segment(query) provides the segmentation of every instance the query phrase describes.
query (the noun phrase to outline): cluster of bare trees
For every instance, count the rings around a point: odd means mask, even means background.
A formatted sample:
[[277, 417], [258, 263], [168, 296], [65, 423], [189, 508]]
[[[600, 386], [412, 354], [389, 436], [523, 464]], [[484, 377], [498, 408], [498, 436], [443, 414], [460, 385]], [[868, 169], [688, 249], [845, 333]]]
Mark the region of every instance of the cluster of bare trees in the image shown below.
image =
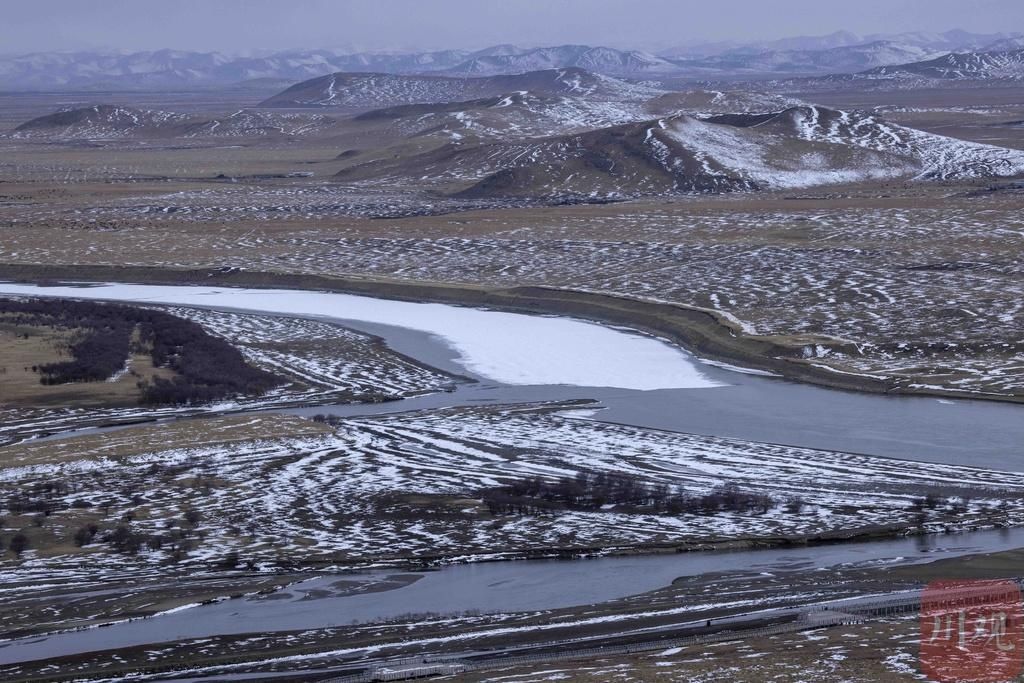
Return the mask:
[[47, 515], [58, 509], [62, 509], [68, 506], [62, 502], [62, 497], [68, 494], [70, 490], [68, 483], [63, 480], [55, 479], [47, 482], [39, 482], [15, 492], [8, 496], [0, 507], [6, 508], [11, 514], [18, 514], [41, 513]]
[[[7, 546], [15, 555], [20, 557], [22, 553], [30, 547], [30, 542], [28, 536], [21, 532], [18, 532], [9, 539], [6, 544]], [[5, 546], [4, 539], [0, 537], [0, 555], [2, 555]]]
[[49, 385], [74, 382], [101, 381], [111, 376], [123, 367], [128, 356], [130, 339], [134, 325], [126, 319], [120, 307], [57, 299], [18, 301], [0, 299], [0, 313], [16, 325], [43, 326], [77, 331], [68, 343], [66, 351], [71, 356], [70, 360], [34, 366], [33, 370], [39, 373], [41, 383]]
[[587, 510], [614, 509], [620, 511], [637, 511], [667, 514], [712, 514], [719, 511], [766, 512], [777, 505], [777, 501], [767, 494], [746, 491], [731, 483], [721, 485], [701, 494], [692, 493], [678, 486], [673, 488], [664, 483], [649, 485], [633, 475], [600, 472], [596, 473], [580, 472], [574, 477], [565, 477], [552, 481], [537, 477], [519, 480], [507, 485], [483, 490], [480, 495], [491, 514], [544, 514], [566, 509]]
[[177, 375], [172, 379], [155, 378], [153, 382], [144, 387], [144, 401], [151, 403], [194, 404], [207, 402], [235, 395], [258, 395], [281, 383], [281, 379], [272, 374], [249, 365], [240, 351], [227, 342], [209, 334], [197, 323], [159, 312], [143, 323], [141, 338], [150, 345], [154, 364], [159, 367], [170, 367]]
[[202, 517], [201, 513], [194, 508], [189, 508], [184, 511], [181, 521], [168, 520], [166, 530], [161, 532], [150, 532], [140, 530], [132, 526], [132, 514], [124, 515], [115, 528], [103, 530], [96, 524], [92, 523], [78, 528], [73, 535], [73, 539], [79, 547], [99, 542], [106, 544], [115, 552], [133, 555], [144, 549], [151, 551], [166, 551], [172, 560], [181, 560], [193, 547], [193, 540]]
[[71, 360], [39, 365], [32, 369], [41, 375], [40, 381], [47, 385], [106, 380], [124, 368], [130, 353], [148, 350], [156, 367], [165, 367], [175, 371], [172, 379], [159, 377], [139, 382], [143, 402], [151, 404], [200, 404], [236, 395], [258, 395], [281, 383], [281, 378], [249, 365], [239, 351], [226, 341], [208, 334], [199, 324], [163, 312], [125, 306], [59, 299], [19, 301], [0, 299], [0, 313], [7, 314], [14, 324], [74, 330], [75, 334], [66, 347]]

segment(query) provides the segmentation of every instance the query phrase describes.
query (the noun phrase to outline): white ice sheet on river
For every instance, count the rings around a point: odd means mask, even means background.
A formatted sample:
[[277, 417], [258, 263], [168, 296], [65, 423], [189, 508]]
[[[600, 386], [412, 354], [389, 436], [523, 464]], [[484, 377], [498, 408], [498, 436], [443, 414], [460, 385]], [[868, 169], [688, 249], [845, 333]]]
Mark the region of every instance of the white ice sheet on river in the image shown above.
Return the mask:
[[459, 355], [459, 362], [473, 373], [508, 384], [599, 386], [641, 390], [712, 387], [719, 385], [702, 374], [687, 354], [662, 341], [578, 320], [490, 311], [448, 305], [403, 302], [327, 292], [210, 287], [113, 284], [94, 287], [45, 287], [0, 283], [0, 293], [41, 296], [58, 296], [131, 302], [228, 307], [242, 310], [351, 319], [420, 330], [442, 337]]

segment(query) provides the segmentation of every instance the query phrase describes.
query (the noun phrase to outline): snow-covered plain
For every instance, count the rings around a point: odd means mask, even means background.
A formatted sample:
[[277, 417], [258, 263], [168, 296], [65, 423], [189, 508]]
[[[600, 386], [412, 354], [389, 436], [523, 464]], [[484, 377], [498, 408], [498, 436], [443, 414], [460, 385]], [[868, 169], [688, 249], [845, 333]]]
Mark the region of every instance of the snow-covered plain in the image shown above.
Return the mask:
[[306, 291], [111, 284], [94, 287], [35, 287], [30, 285], [0, 284], [0, 293], [11, 294], [227, 308], [305, 316], [317, 316], [364, 321], [421, 330], [440, 337], [459, 353], [459, 363], [475, 374], [509, 384], [598, 386], [641, 390], [714, 387], [719, 385], [702, 374], [685, 353], [661, 341], [572, 319], [523, 315], [443, 305], [393, 301], [343, 294]]

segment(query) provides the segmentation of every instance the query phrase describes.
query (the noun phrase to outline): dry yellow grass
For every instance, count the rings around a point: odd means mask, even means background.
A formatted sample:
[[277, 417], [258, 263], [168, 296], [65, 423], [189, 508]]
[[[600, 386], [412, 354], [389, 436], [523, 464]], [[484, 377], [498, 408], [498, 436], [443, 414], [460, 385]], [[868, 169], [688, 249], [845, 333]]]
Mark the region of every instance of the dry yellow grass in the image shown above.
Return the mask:
[[186, 419], [168, 423], [41, 442], [31, 442], [11, 445], [0, 449], [0, 467], [16, 467], [58, 463], [86, 458], [115, 458], [185, 447], [196, 447], [266, 438], [278, 438], [324, 434], [332, 430], [325, 425], [289, 415], [266, 414]]
[[99, 406], [114, 407], [137, 405], [141, 394], [136, 382], [143, 378], [172, 377], [174, 373], [170, 370], [154, 367], [151, 358], [144, 354], [133, 354], [130, 359], [131, 373], [126, 373], [112, 381], [45, 385], [40, 382], [40, 374], [33, 370], [34, 366], [69, 360], [69, 356], [64, 348], [77, 331], [39, 326], [14, 325], [2, 322], [0, 317], [0, 406], [65, 406], [94, 407]]

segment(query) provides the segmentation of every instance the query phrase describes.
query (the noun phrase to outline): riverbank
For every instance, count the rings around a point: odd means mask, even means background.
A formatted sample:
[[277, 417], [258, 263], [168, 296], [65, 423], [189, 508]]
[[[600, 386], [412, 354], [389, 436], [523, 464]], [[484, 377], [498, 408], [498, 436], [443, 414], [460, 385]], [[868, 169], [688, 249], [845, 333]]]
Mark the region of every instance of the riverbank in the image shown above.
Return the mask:
[[569, 316], [609, 325], [624, 326], [666, 339], [706, 359], [769, 373], [787, 379], [831, 388], [892, 395], [921, 395], [1018, 403], [1024, 402], [1024, 396], [976, 393], [917, 386], [907, 377], [884, 380], [874, 377], [840, 373], [806, 361], [809, 346], [852, 352], [849, 344], [824, 338], [761, 336], [746, 334], [739, 324], [716, 311], [581, 291], [537, 287], [491, 288], [453, 284], [359, 279], [285, 273], [244, 271], [236, 269], [172, 269], [136, 267], [0, 264], [0, 279], [26, 283], [51, 284], [74, 282], [125, 282], [138, 284], [191, 285], [319, 290], [398, 300], [471, 306], [509, 312]]
[[[818, 556], [819, 564], [807, 565], [801, 554], [781, 554], [749, 566], [734, 565], [702, 572], [661, 572], [648, 561], [646, 574], [661, 574], [670, 581], [661, 586], [637, 584], [644, 592], [595, 604], [530, 606], [513, 613], [502, 610], [464, 610], [454, 613], [412, 610], [420, 604], [402, 596], [406, 591], [436, 593], [446, 573], [432, 572], [417, 580], [381, 574], [385, 587], [370, 579], [365, 591], [352, 591], [352, 580], [328, 576], [282, 586], [276, 593], [242, 596], [151, 619], [9, 643], [26, 655], [24, 663], [0, 664], [5, 680], [80, 680], [131, 672], [159, 677], [171, 673], [228, 680], [277, 675], [283, 680], [309, 680], [365, 666], [368, 655], [376, 661], [428, 654], [435, 657], [468, 655], [470, 659], [579, 649], [585, 640], [587, 647], [643, 642], [726, 629], [734, 630], [736, 639], [749, 638], [759, 619], [782, 620], [833, 601], [920, 589], [918, 574], [956, 576], [966, 571], [973, 577], [1001, 576], [1020, 554], [988, 555], [974, 551], [935, 562], [907, 565], [890, 561], [849, 564], [840, 556]], [[204, 615], [203, 623], [215, 623], [225, 615], [252, 623], [255, 611], [272, 612], [262, 617], [275, 628], [251, 634], [232, 629], [216, 634], [189, 633], [178, 626], [158, 627], [163, 619], [180, 622], [183, 617]], [[410, 608], [389, 618], [349, 624], [346, 601], [404, 602]], [[507, 573], [494, 577], [473, 576], [468, 570], [448, 579], [464, 587], [463, 594], [485, 584], [498, 591], [520, 579]], [[281, 620], [291, 619], [289, 605], [334, 616], [320, 625], [299, 629], [282, 627]], [[51, 652], [48, 659], [31, 661], [33, 649]], [[547, 563], [540, 566], [555, 571], [569, 568], [563, 563]], [[82, 651], [81, 640], [94, 641], [101, 647]], [[59, 671], [51, 669], [56, 651], [62, 653]], [[135, 634], [163, 637], [159, 645]], [[578, 566], [584, 573], [601, 563]], [[587, 575], [592, 585], [599, 577]]]
[[[467, 554], [445, 553], [389, 558], [383, 561], [348, 560], [327, 558], [315, 561], [306, 560], [296, 564], [283, 563], [273, 571], [288, 573], [311, 571], [321, 572], [394, 570], [399, 571], [427, 571], [462, 565], [501, 562], [522, 562], [552, 560], [568, 561], [602, 558], [619, 558], [700, 553], [723, 553], [754, 550], [779, 550], [849, 545], [910, 538], [939, 539], [965, 533], [1017, 528], [1018, 524], [992, 520], [972, 520], [961, 525], [950, 519], [943, 523], [931, 525], [927, 528], [909, 524], [875, 525], [851, 529], [836, 529], [814, 534], [799, 534], [728, 539], [690, 539], [677, 542], [603, 546], [541, 547], [524, 551]], [[215, 570], [217, 565], [210, 565], [209, 570]]]

